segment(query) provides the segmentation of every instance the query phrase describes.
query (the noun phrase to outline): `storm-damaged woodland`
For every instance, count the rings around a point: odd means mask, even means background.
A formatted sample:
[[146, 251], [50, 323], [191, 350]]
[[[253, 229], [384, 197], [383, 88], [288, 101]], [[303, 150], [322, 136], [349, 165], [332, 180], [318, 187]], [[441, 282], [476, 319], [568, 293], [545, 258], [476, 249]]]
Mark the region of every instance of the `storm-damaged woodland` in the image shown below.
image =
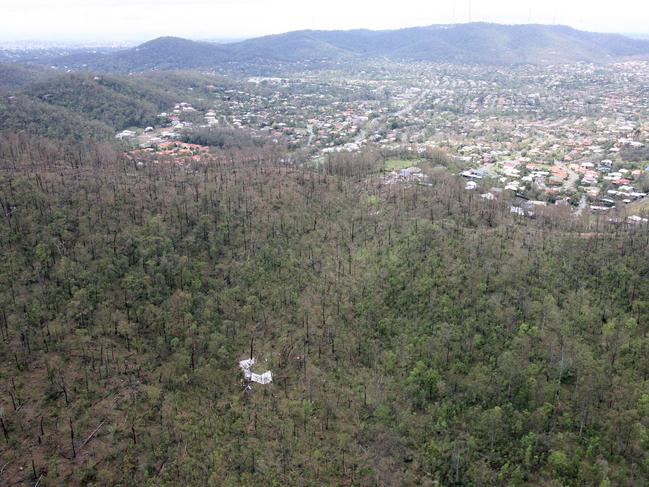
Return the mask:
[[[511, 213], [508, 199], [485, 200], [444, 168], [431, 169], [430, 184], [390, 183], [372, 168], [370, 156], [344, 156], [318, 167], [292, 165], [278, 148], [213, 150], [209, 160], [183, 165], [150, 161], [139, 164], [109, 146], [88, 144], [75, 148], [23, 136], [4, 134], [0, 148], [1, 247], [0, 340], [1, 469], [3, 482], [11, 484], [158, 485], [559, 485], [641, 485], [647, 481], [649, 302], [646, 225], [617, 224], [542, 208], [532, 219]], [[252, 354], [272, 376], [272, 384], [248, 383], [238, 365]]]

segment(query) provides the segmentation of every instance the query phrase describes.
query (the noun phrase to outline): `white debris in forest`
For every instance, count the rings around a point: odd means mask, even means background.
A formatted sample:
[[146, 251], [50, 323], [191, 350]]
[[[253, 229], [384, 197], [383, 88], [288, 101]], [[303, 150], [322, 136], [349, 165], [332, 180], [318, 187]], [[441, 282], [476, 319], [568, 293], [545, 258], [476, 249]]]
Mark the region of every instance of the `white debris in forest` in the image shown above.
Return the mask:
[[239, 365], [242, 370], [244, 374], [244, 378], [249, 381], [258, 383], [264, 385], [268, 384], [272, 382], [272, 371], [267, 371], [261, 374], [257, 374], [251, 371], [252, 366], [256, 363], [254, 358], [239, 361]]

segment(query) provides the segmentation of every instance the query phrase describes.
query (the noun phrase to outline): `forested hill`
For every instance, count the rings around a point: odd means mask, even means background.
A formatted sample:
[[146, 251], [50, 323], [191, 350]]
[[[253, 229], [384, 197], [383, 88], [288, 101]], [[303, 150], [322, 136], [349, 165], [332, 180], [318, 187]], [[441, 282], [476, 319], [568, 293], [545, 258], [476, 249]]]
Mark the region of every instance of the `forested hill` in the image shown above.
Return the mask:
[[199, 73], [152, 73], [140, 76], [124, 76], [98, 75], [83, 73], [61, 73], [43, 72], [33, 67], [12, 66], [11, 84], [16, 88], [0, 94], [0, 130], [26, 131], [32, 134], [56, 138], [93, 139], [106, 139], [114, 137], [116, 132], [131, 127], [142, 127], [159, 123], [158, 113], [170, 109], [179, 99], [191, 99], [195, 88], [197, 96], [207, 83]]
[[229, 59], [228, 53], [220, 45], [204, 42], [199, 42], [173, 37], [163, 37], [145, 43], [136, 47], [108, 54], [83, 53], [66, 56], [52, 60], [58, 65], [63, 66], [101, 69], [106, 71], [125, 72], [164, 69], [168, 70], [218, 66]]
[[[438, 169], [429, 186], [388, 184], [370, 169], [377, 165], [370, 154], [334, 157], [318, 168], [287, 166], [282, 153], [213, 152], [211, 160], [195, 165], [157, 164], [145, 159], [141, 167], [113, 151], [4, 134], [0, 141], [0, 453], [3, 485], [271, 485], [620, 486], [649, 484], [649, 234], [646, 226], [617, 227], [602, 220], [566, 219], [551, 211], [528, 220], [511, 214], [509, 200], [483, 202], [451, 176]], [[262, 367], [273, 372], [273, 384], [247, 386], [237, 363], [252, 353]]]
[[60, 74], [57, 70], [50, 68], [34, 64], [30, 65], [25, 65], [14, 63], [0, 63], [0, 90], [12, 90], [22, 88], [31, 84], [48, 80], [54, 78]]
[[442, 25], [386, 31], [355, 30], [351, 31], [301, 31], [258, 38], [232, 44], [213, 44], [169, 37], [156, 39], [134, 48], [106, 54], [78, 54], [56, 58], [49, 61], [65, 67], [86, 68], [125, 72], [158, 69], [213, 68], [232, 64], [324, 61], [335, 62], [384, 58], [397, 61], [421, 61], [496, 64], [529, 63], [536, 64], [579, 62], [605, 62], [625, 57], [649, 54], [649, 41], [629, 38], [618, 35], [583, 32], [564, 26], [534, 25], [505, 25], [481, 23]]

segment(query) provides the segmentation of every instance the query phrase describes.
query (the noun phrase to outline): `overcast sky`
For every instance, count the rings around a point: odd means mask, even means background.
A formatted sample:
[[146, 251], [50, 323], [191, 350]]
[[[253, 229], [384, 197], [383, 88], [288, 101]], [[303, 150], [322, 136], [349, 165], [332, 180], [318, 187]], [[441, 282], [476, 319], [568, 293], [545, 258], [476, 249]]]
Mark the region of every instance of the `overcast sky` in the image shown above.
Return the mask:
[[0, 0], [2, 26], [0, 41], [46, 40], [131, 41], [145, 40], [164, 35], [173, 35], [196, 39], [241, 38], [301, 29], [346, 29], [359, 28], [382, 29], [455, 22], [480, 21], [507, 23], [560, 23], [587, 30], [632, 33], [649, 33], [649, 2], [644, 0], [356, 0]]

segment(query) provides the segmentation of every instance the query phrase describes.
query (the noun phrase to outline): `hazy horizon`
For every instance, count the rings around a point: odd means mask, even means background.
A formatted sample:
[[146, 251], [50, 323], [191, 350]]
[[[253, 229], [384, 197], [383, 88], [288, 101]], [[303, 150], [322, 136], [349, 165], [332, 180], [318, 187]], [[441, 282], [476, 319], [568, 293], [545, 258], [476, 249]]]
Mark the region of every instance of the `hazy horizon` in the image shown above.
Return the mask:
[[504, 24], [561, 24], [588, 31], [618, 33], [630, 35], [649, 35], [645, 20], [649, 15], [649, 6], [637, 6], [633, 0], [620, 0], [614, 5], [596, 5], [584, 0], [570, 2], [527, 0], [447, 0], [424, 6], [413, 0], [402, 0], [396, 9], [394, 2], [365, 0], [353, 3], [340, 0], [307, 3], [294, 0], [281, 0], [271, 3], [260, 0], [190, 0], [180, 3], [176, 0], [102, 0], [98, 1], [62, 0], [55, 4], [42, 0], [25, 0], [4, 8], [5, 27], [0, 34], [0, 42], [4, 45], [27, 43], [88, 43], [102, 45], [134, 43], [162, 36], [175, 36], [193, 39], [231, 41], [304, 29], [331, 30], [370, 29], [394, 29], [437, 24], [451, 24], [471, 22], [488, 22]]

